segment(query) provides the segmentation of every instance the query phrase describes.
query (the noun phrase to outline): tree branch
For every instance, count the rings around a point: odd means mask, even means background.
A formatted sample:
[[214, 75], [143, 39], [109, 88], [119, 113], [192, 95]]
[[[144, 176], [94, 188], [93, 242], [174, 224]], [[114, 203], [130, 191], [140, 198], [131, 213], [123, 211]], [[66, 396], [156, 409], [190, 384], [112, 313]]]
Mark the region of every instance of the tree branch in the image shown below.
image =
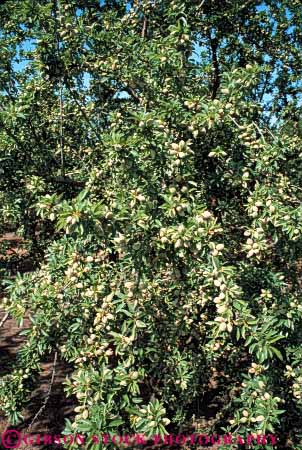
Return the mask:
[[48, 180], [55, 183], [63, 184], [67, 184], [76, 186], [83, 187], [85, 186], [85, 183], [77, 180], [73, 180], [73, 179], [66, 177], [62, 177], [63, 176], [59, 177], [53, 177]]
[[214, 74], [212, 82], [212, 99], [213, 101], [216, 97], [220, 84], [220, 75], [219, 64], [217, 56], [218, 41], [217, 38], [211, 38], [210, 41], [212, 56], [212, 60], [214, 72]]
[[1, 328], [9, 317], [9, 313], [6, 313], [2, 319], [0, 323], [0, 328]]
[[56, 365], [57, 361], [57, 352], [55, 352], [53, 364], [52, 375], [50, 383], [49, 388], [48, 390], [42, 406], [41, 407], [35, 415], [27, 430], [28, 431], [30, 431], [36, 420], [40, 415], [45, 408], [50, 396], [52, 388], [54, 382]]
[[141, 37], [144, 38], [147, 30], [147, 19], [145, 15], [144, 17], [143, 26], [142, 28]]
[[133, 88], [129, 86], [124, 86], [123, 89], [138, 103], [140, 103], [140, 98], [135, 92]]

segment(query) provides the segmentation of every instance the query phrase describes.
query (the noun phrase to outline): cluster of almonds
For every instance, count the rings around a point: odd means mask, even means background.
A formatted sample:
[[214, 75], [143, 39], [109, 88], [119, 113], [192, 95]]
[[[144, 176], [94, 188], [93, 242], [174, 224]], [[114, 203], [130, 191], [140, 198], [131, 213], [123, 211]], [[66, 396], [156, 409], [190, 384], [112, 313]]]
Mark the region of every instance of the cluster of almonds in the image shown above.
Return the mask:
[[163, 121], [159, 119], [154, 119], [150, 117], [151, 118], [145, 118], [144, 120], [140, 120], [139, 125], [140, 128], [143, 128], [147, 126], [153, 126], [161, 130], [169, 130], [166, 128], [167, 126], [166, 122]]
[[200, 100], [188, 100], [184, 102], [184, 106], [185, 106], [190, 110], [200, 111], [201, 107], [199, 101]]
[[184, 216], [186, 212], [189, 208], [190, 206], [188, 202], [183, 198], [179, 195], [175, 195], [173, 199], [175, 203], [174, 204], [170, 211], [171, 216], [174, 217], [177, 215], [182, 216]]
[[75, 360], [75, 364], [80, 365], [78, 366], [82, 367], [83, 363], [87, 362], [89, 359], [93, 359], [94, 357], [103, 355], [110, 356], [114, 353], [112, 349], [105, 349], [107, 348], [109, 344], [107, 343], [99, 345], [96, 341], [94, 348], [90, 348], [86, 350], [82, 350], [81, 352], [81, 356], [80, 356]]
[[[251, 416], [250, 415], [249, 411], [243, 409], [242, 414], [242, 415], [239, 421], [241, 423], [260, 423], [264, 421], [265, 420], [265, 416], [263, 415], [259, 415], [255, 417]], [[262, 397], [258, 397], [263, 401], [268, 401], [272, 399], [273, 400], [279, 403], [283, 402], [284, 403], [279, 397], [273, 397], [267, 392], [260, 396]], [[235, 420], [229, 420], [230, 424], [236, 424]]]
[[266, 300], [269, 300], [273, 298], [273, 296], [270, 290], [268, 289], [261, 289], [261, 292], [260, 297]]
[[120, 385], [123, 386], [127, 386], [127, 384], [133, 380], [137, 380], [139, 377], [139, 372], [137, 371], [130, 371], [128, 374], [128, 383], [125, 379], [120, 381]]
[[219, 316], [214, 319], [214, 321], [219, 323], [219, 331], [223, 332], [227, 330], [229, 332], [231, 332], [233, 328], [233, 327], [230, 321], [225, 317]]
[[212, 158], [215, 157], [223, 157], [227, 156], [227, 152], [225, 152], [221, 146], [216, 146], [210, 153], [209, 151], [208, 157]]
[[295, 193], [296, 188], [290, 182], [289, 178], [286, 176], [282, 174], [278, 174], [278, 178], [277, 182], [278, 192], [280, 194], [282, 201], [291, 200], [291, 195], [290, 197], [289, 193], [291, 194]]
[[257, 375], [261, 374], [264, 370], [264, 367], [262, 365], [254, 363], [252, 363], [251, 366], [248, 371], [249, 373]]
[[286, 365], [286, 369], [285, 376], [288, 378], [292, 378], [293, 380], [292, 388], [293, 396], [300, 402], [302, 398], [302, 369], [300, 368], [293, 369], [290, 365]]
[[[87, 407], [91, 406], [95, 403], [99, 401], [102, 395], [100, 391], [99, 391], [92, 397], [93, 392], [87, 381], [84, 387], [80, 378], [83, 373], [83, 368], [79, 368], [72, 376], [73, 380], [71, 384], [73, 387], [73, 393], [75, 393], [78, 400], [84, 401], [84, 404], [78, 406], [73, 410], [77, 413], [79, 413], [75, 416], [75, 420], [71, 427], [76, 428], [78, 427], [77, 421], [83, 419], [87, 419], [89, 415], [89, 410]], [[102, 378], [106, 380], [108, 374], [110, 373], [110, 369], [104, 368], [102, 371]], [[86, 373], [85, 379], [88, 380], [89, 378], [88, 374]], [[85, 388], [80, 391], [79, 388]]]
[[114, 295], [114, 293], [110, 293], [109, 295], [105, 296], [102, 300], [102, 304], [101, 308], [97, 309], [96, 310], [96, 315], [94, 321], [95, 331], [99, 331], [105, 327], [108, 329], [109, 325], [106, 323], [110, 320], [114, 320], [114, 316], [109, 312], [112, 308], [112, 302]]
[[233, 327], [230, 321], [230, 313], [229, 304], [226, 298], [227, 285], [225, 283], [223, 278], [217, 278], [213, 280], [213, 285], [221, 291], [213, 300], [216, 306], [218, 316], [214, 320], [219, 323], [219, 331], [223, 331], [227, 330], [228, 332], [232, 332]]
[[176, 166], [176, 167], [181, 165], [183, 159], [194, 153], [190, 148], [190, 146], [192, 143], [190, 140], [185, 142], [186, 141], [181, 140], [179, 143], [175, 143], [175, 142], [170, 145], [169, 154], [174, 158], [172, 162], [172, 166]]
[[[252, 423], [259, 422], [263, 422], [265, 419], [266, 418], [262, 415], [260, 415], [256, 417], [249, 417], [249, 413], [247, 410], [243, 410], [242, 413], [242, 417], [241, 417], [239, 422], [241, 423], [254, 422]], [[229, 420], [230, 424], [234, 424], [235, 422], [235, 420]]]
[[[149, 426], [156, 426], [158, 419], [158, 415], [162, 415], [166, 413], [166, 409], [164, 408], [162, 408], [158, 411], [154, 413], [151, 408], [149, 404], [146, 408], [140, 408], [139, 411], [141, 415], [146, 417], [150, 422], [150, 420], [153, 422], [149, 423]], [[170, 422], [171, 421], [167, 418], [161, 418], [161, 422], [165, 425], [168, 425]]]
[[234, 107], [233, 103], [229, 102], [225, 103], [220, 102], [218, 99], [214, 99], [211, 105], [209, 106], [208, 111], [211, 118], [213, 120], [216, 122], [220, 122], [224, 115], [231, 112], [230, 111]]
[[[261, 200], [254, 201], [253, 198], [250, 197], [248, 200], [248, 212], [250, 216], [254, 218], [258, 217], [260, 210], [264, 205], [263, 201]], [[248, 174], [248, 172], [246, 173]], [[248, 177], [248, 175], [246, 176]], [[267, 206], [269, 206], [268, 204]]]
[[176, 250], [184, 247], [189, 248], [190, 236], [186, 236], [186, 229], [184, 225], [180, 223], [177, 227], [163, 228], [160, 231], [160, 239], [162, 243], [168, 243], [166, 242], [173, 243]]
[[256, 150], [264, 148], [265, 144], [260, 141], [256, 139], [256, 135], [253, 129], [253, 125], [246, 125], [248, 126], [244, 127], [244, 131], [238, 136], [242, 141], [245, 146]]
[[119, 231], [113, 240], [116, 250], [121, 258], [123, 257], [127, 248], [127, 241], [126, 236], [122, 233], [120, 232]]
[[140, 203], [146, 201], [146, 197], [137, 189], [136, 190], [132, 190], [130, 191], [130, 195], [132, 199], [130, 203], [130, 207], [132, 208], [138, 203]]
[[[67, 279], [73, 282], [77, 282], [77, 281], [84, 273], [88, 273], [92, 268], [87, 264], [94, 262], [98, 263], [102, 261], [106, 256], [106, 252], [101, 250], [98, 254], [94, 256], [90, 255], [86, 257], [85, 256], [81, 257], [81, 256], [75, 253], [72, 255], [72, 259], [69, 266], [65, 271], [65, 275]], [[81, 284], [76, 285], [77, 288], [83, 289], [83, 283], [79, 283]]]
[[216, 306], [218, 316], [214, 320], [219, 323], [219, 331], [225, 331], [232, 332], [233, 327], [230, 320], [230, 311], [228, 302], [226, 300], [226, 296], [225, 292], [228, 287], [219, 279], [214, 280], [214, 285], [220, 288], [220, 292], [218, 296], [216, 296], [213, 300]]
[[297, 311], [302, 312], [302, 305], [298, 299], [293, 299], [290, 303], [290, 307], [297, 310]]
[[213, 248], [211, 252], [212, 256], [218, 256], [222, 254], [222, 250], [224, 249], [224, 245], [223, 243], [215, 244], [212, 243], [212, 246]]
[[[196, 124], [193, 124], [188, 126], [188, 131], [190, 131], [195, 139], [197, 138], [199, 134], [199, 130], [197, 129]], [[207, 129], [204, 129], [204, 133], [206, 130]]]
[[[162, 227], [159, 232], [159, 236], [161, 243], [173, 243], [175, 248], [175, 249], [188, 248], [191, 244], [192, 239], [191, 234], [186, 235], [186, 226], [182, 223], [175, 227]], [[211, 213], [206, 210], [200, 215], [195, 216], [196, 227], [197, 227], [193, 234], [197, 237], [199, 237], [207, 233], [205, 229], [199, 225], [209, 221], [213, 217]], [[217, 256], [224, 248], [223, 244], [218, 244], [213, 250], [212, 255]], [[180, 205], [175, 208], [180, 215], [182, 215], [182, 210], [188, 206], [186, 203], [180, 203]], [[201, 242], [198, 242], [196, 246], [197, 250], [200, 250], [202, 246]], [[212, 234], [223, 231], [219, 228], [217, 229], [213, 229]], [[176, 199], [179, 200], [179, 195]], [[190, 234], [192, 231], [190, 229]]]
[[[262, 251], [267, 248], [267, 242], [264, 238], [264, 230], [261, 228], [257, 228], [254, 230], [246, 230], [243, 235], [247, 237], [247, 242], [243, 245], [243, 250], [247, 251], [247, 257], [250, 258], [255, 255], [259, 255], [261, 251]], [[254, 208], [258, 208], [257, 204]], [[260, 201], [256, 203], [259, 205]]]
[[[255, 399], [257, 398], [261, 402], [257, 405], [264, 409], [268, 409], [264, 402], [273, 401], [278, 403], [285, 402], [282, 400], [278, 397], [273, 397], [270, 393], [265, 390], [266, 385], [265, 385], [264, 381], [260, 380], [258, 382], [258, 389], [252, 391], [250, 395]], [[236, 420], [234, 419], [228, 420], [231, 425], [243, 423], [244, 424], [249, 423], [262, 423], [265, 419], [265, 415], [252, 416], [248, 410], [243, 410], [240, 418]], [[251, 373], [256, 374], [262, 370], [261, 366], [252, 363], [252, 367], [249, 371], [250, 373], [252, 369], [256, 370]], [[244, 382], [241, 384], [243, 388], [247, 388], [247, 384]]]

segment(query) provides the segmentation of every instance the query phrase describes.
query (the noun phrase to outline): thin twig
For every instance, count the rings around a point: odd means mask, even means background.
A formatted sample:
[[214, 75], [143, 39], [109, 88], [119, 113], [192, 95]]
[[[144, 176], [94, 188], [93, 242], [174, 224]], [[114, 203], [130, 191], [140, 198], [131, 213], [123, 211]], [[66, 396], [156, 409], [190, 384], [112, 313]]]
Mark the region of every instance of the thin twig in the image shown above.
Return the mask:
[[147, 19], [148, 18], [144, 17], [143, 25], [141, 35], [142, 38], [144, 38], [146, 33], [147, 27]]
[[137, 103], [140, 103], [141, 102], [141, 98], [137, 95], [132, 87], [128, 86], [124, 86], [123, 88], [128, 94], [132, 96]]
[[257, 129], [259, 133], [263, 139], [266, 144], [266, 141], [262, 131], [258, 126], [256, 122], [253, 121], [253, 124]]
[[67, 79], [65, 81], [67, 89], [68, 89], [73, 99], [77, 105], [86, 122], [91, 128], [91, 129], [94, 133], [96, 138], [99, 140], [100, 135], [96, 128], [94, 126], [91, 121], [87, 115], [85, 111], [85, 104], [83, 105], [81, 104], [79, 99], [75, 96], [79, 96], [77, 95], [79, 94], [74, 91], [73, 90]]
[[276, 141], [276, 137], [268, 127], [267, 130], [275, 141]]
[[231, 120], [235, 123], [235, 124], [240, 130], [240, 126], [232, 116], [229, 116]]
[[202, 7], [205, 2], [205, 0], [202, 0], [200, 4], [198, 5], [197, 9], [203, 8]]
[[[61, 167], [61, 176], [64, 177], [65, 173], [64, 150], [64, 121], [63, 117], [64, 113], [63, 87], [63, 78], [62, 73], [60, 73], [59, 88], [59, 103], [60, 125], [60, 136], [59, 143], [60, 147]], [[60, 15], [60, 4], [59, 0], [54, 0], [54, 10], [55, 32], [56, 46], [57, 58], [60, 62], [60, 49], [61, 51], [60, 41], [57, 24], [57, 11]]]
[[80, 187], [84, 187], [85, 186], [85, 182], [80, 181], [71, 179], [72, 178], [64, 177], [52, 177], [48, 179], [48, 180], [54, 183], [64, 184], [76, 186]]
[[2, 319], [0, 323], [0, 328], [1, 328], [9, 317], [9, 313], [6, 313]]
[[218, 42], [217, 38], [210, 38], [210, 43], [212, 55], [212, 63], [214, 71], [213, 77], [212, 80], [212, 100], [216, 99], [217, 92], [220, 85], [220, 71], [218, 58], [217, 54], [218, 46]]
[[65, 175], [64, 153], [64, 144], [63, 125], [63, 111], [64, 107], [63, 98], [62, 79], [60, 80], [60, 84], [59, 91], [60, 89], [59, 97], [60, 117], [60, 145], [61, 165], [61, 176], [64, 177]]
[[54, 357], [52, 373], [52, 375], [48, 391], [44, 400], [43, 404], [36, 414], [35, 415], [27, 430], [28, 431], [30, 431], [33, 425], [36, 420], [40, 415], [45, 408], [49, 399], [54, 381], [55, 376], [55, 372], [57, 360], [57, 352], [56, 350]]

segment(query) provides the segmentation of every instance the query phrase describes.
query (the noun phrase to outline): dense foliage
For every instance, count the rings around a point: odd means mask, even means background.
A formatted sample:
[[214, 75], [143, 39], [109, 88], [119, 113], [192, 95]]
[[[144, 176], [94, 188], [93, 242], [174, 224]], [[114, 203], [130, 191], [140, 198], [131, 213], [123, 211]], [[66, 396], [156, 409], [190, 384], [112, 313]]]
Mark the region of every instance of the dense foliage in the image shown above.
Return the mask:
[[211, 432], [256, 433], [275, 433], [292, 441], [292, 448], [301, 449], [302, 425], [302, 314], [300, 270], [302, 234], [301, 179], [302, 175], [301, 82], [302, 7], [299, 0], [230, 0], [104, 0], [5, 0], [0, 5], [0, 95], [1, 231], [14, 230], [24, 237], [28, 252], [35, 259], [35, 271], [12, 278], [7, 271], [3, 285], [6, 291], [2, 305], [21, 325], [26, 313], [32, 322], [14, 369], [0, 380], [0, 407], [14, 424], [18, 421], [39, 374], [41, 361], [54, 352], [74, 366], [74, 373], [66, 381], [66, 395], [75, 394], [78, 401], [73, 422], [66, 421], [65, 432], [87, 434], [138, 432], [148, 435], [163, 434], [198, 423], [212, 397], [218, 404], [217, 415], [211, 423]]

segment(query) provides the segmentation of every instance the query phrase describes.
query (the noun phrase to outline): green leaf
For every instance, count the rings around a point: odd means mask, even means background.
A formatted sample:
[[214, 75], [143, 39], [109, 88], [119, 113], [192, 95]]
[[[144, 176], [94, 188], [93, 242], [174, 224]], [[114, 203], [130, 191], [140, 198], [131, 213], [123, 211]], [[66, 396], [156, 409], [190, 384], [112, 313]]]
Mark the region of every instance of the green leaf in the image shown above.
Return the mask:
[[272, 346], [270, 347], [272, 351], [273, 351], [278, 358], [278, 359], [283, 360], [283, 357], [280, 351], [276, 348]]
[[110, 422], [108, 426], [111, 427], [116, 427], [124, 423], [125, 422], [121, 419], [114, 419], [114, 420]]

